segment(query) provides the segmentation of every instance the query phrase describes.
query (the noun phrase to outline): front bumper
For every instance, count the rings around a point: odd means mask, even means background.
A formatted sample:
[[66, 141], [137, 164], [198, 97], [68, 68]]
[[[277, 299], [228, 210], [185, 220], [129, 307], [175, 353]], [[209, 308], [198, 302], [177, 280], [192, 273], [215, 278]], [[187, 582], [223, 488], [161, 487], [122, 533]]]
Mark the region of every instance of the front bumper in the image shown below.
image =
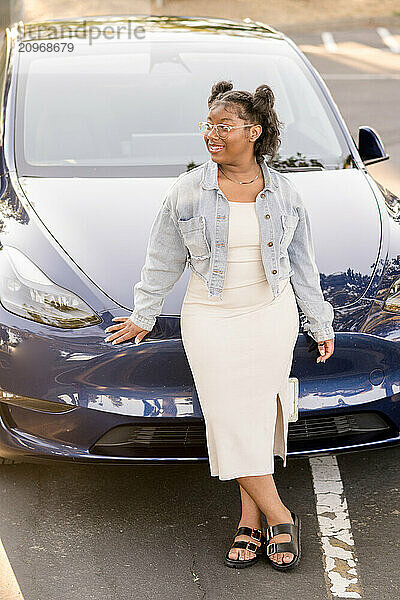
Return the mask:
[[[162, 419], [155, 417], [129, 417], [77, 407], [66, 413], [50, 414], [0, 404], [0, 455], [8, 459], [25, 462], [68, 462], [114, 464], [181, 464], [208, 461], [205, 428], [203, 420], [198, 418], [178, 418]], [[348, 408], [322, 411], [300, 411], [298, 421], [289, 425], [288, 448], [288, 458], [302, 458], [317, 455], [366, 450], [400, 443], [399, 427], [382, 411], [390, 398], [371, 403], [362, 410]]]
[[[138, 347], [129, 342], [112, 347], [105, 342], [102, 327], [91, 327], [81, 332], [64, 332], [48, 339], [45, 334], [49, 329], [41, 325], [37, 333], [18, 330], [18, 340], [13, 348], [10, 341], [2, 345], [0, 390], [9, 390], [17, 399], [13, 405], [5, 393], [0, 400], [0, 457], [25, 461], [64, 461], [113, 464], [157, 464], [208, 461], [204, 421], [192, 376], [180, 339], [178, 319], [162, 317], [152, 333]], [[299, 378], [299, 422], [289, 424], [288, 458], [362, 450], [399, 443], [400, 419], [400, 347], [398, 343], [367, 334], [336, 333], [334, 355], [324, 364], [315, 362], [318, 352], [316, 344], [301, 333], [296, 345], [291, 375]], [[38, 400], [38, 410], [26, 403], [30, 396]], [[104, 326], [109, 326], [112, 314], [108, 314]], [[18, 405], [18, 398], [25, 397], [25, 404]]]

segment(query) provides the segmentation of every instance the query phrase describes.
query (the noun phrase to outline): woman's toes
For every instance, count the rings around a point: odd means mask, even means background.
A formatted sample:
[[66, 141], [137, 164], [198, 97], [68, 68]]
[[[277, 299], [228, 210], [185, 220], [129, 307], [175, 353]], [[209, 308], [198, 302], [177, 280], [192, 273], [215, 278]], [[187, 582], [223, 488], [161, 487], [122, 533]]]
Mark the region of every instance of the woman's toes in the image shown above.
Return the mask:
[[293, 554], [289, 553], [285, 553], [284, 557], [284, 561], [290, 563], [293, 559]]
[[279, 556], [281, 555], [278, 554], [275, 554], [271, 555], [272, 560], [278, 563], [280, 562]]
[[[256, 553], [244, 548], [231, 548], [228, 557], [233, 560], [239, 560], [244, 561], [251, 560], [256, 554]], [[240, 541], [244, 540], [245, 542], [254, 541], [248, 536], [242, 535], [244, 536], [237, 536], [234, 541]], [[261, 544], [257, 544], [258, 548]]]

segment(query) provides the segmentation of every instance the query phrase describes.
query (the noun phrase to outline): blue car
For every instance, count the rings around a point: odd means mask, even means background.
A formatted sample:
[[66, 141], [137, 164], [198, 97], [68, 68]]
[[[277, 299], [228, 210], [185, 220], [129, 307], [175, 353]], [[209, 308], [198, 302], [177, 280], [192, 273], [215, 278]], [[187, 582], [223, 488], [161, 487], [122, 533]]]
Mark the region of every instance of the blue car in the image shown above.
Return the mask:
[[262, 23], [211, 18], [138, 15], [14, 24], [5, 30], [0, 53], [0, 161], [1, 165], [0, 296], [0, 454], [2, 462], [66, 461], [119, 464], [182, 463], [208, 460], [203, 416], [181, 339], [180, 310], [191, 271], [188, 267], [167, 298], [154, 328], [137, 347], [132, 339], [114, 346], [104, 341], [113, 317], [128, 317], [133, 311], [133, 285], [140, 280], [150, 228], [163, 196], [178, 175], [210, 159], [197, 123], [207, 116], [207, 99], [214, 81], [232, 79], [235, 88], [252, 90], [265, 81], [275, 92], [277, 114], [284, 125], [280, 150], [271, 164], [294, 182], [308, 208], [323, 292], [335, 309], [335, 352], [326, 364], [316, 364], [317, 344], [301, 327], [295, 349], [291, 375], [299, 381], [299, 419], [289, 425], [288, 457], [367, 449], [400, 442], [400, 250], [399, 199], [370, 176], [365, 165], [390, 158], [373, 127], [360, 126], [357, 144], [351, 136], [325, 83], [292, 39]]

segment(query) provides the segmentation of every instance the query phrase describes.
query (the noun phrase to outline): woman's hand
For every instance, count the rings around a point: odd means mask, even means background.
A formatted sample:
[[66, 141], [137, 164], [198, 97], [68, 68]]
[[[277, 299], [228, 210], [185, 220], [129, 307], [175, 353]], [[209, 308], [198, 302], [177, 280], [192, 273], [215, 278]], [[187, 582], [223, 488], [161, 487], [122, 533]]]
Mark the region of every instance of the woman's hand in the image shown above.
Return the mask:
[[116, 332], [109, 336], [104, 340], [107, 342], [112, 341], [113, 345], [129, 339], [135, 337], [135, 344], [138, 344], [149, 332], [149, 330], [145, 330], [134, 324], [132, 320], [127, 317], [116, 317], [111, 320], [114, 321], [122, 321], [122, 323], [108, 327], [104, 332], [107, 333], [112, 331], [117, 330]]
[[318, 357], [316, 362], [323, 362], [325, 363], [328, 358], [333, 354], [334, 348], [334, 338], [333, 338], [320, 342], [318, 342], [318, 348], [321, 356]]

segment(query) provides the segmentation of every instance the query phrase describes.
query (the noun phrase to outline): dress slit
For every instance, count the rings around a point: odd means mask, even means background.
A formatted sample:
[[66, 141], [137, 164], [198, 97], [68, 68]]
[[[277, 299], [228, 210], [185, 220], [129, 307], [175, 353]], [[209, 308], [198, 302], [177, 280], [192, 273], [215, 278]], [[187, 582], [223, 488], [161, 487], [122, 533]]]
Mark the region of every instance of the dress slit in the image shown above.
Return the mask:
[[279, 393], [276, 396], [276, 402], [277, 406], [275, 422], [274, 429], [274, 438], [273, 451], [274, 455], [279, 455], [284, 462], [284, 466], [286, 466], [285, 436], [284, 433], [285, 429], [283, 415], [283, 410], [282, 403]]

